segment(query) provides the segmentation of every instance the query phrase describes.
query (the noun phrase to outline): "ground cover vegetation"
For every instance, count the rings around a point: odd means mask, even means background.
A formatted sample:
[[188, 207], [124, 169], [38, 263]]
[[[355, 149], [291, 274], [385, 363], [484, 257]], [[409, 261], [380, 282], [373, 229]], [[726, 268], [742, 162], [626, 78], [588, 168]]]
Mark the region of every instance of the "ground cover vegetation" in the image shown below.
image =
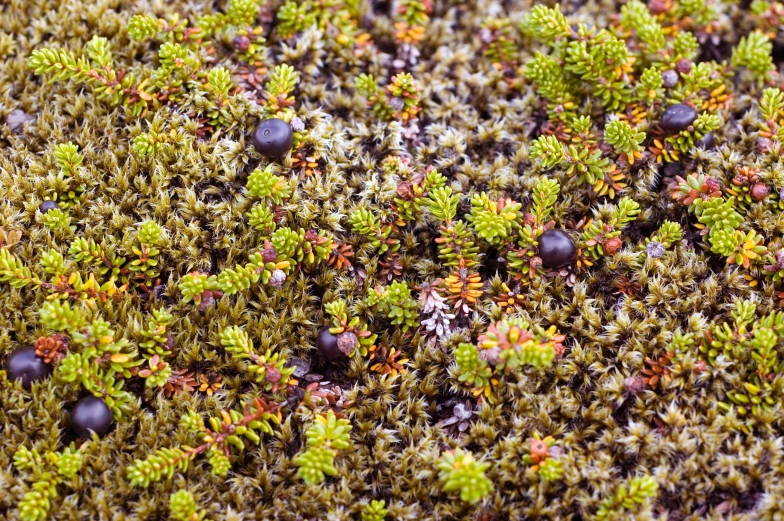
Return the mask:
[[57, 1], [7, 0], [0, 9], [0, 438], [0, 518], [27, 521], [94, 519], [161, 520], [594, 520], [780, 519], [784, 510], [784, 103], [782, 3], [762, 1], [674, 0], [577, 2], [382, 0]]

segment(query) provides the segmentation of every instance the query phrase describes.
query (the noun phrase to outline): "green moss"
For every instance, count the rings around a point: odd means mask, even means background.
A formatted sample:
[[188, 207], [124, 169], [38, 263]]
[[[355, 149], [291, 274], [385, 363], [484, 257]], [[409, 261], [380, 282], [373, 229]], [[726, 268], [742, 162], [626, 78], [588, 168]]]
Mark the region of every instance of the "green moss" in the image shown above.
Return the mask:
[[[0, 3], [0, 356], [43, 337], [68, 347], [53, 376], [28, 390], [0, 375], [0, 519], [23, 519], [364, 519], [383, 520], [628, 519], [776, 519], [784, 509], [782, 312], [784, 269], [784, 106], [778, 60], [783, 4], [756, 0], [750, 9], [728, 0], [537, 5], [531, 2], [287, 1], [172, 2], [8, 0]], [[84, 391], [107, 398], [118, 419], [109, 434], [76, 447], [67, 413]], [[294, 130], [293, 150], [272, 161], [255, 152], [249, 137], [261, 118], [283, 118]], [[580, 249], [576, 265], [553, 271], [541, 266], [537, 238], [553, 227], [567, 231]], [[352, 356], [342, 365], [326, 365], [315, 351], [318, 332], [326, 324]], [[658, 126], [666, 106], [687, 103], [698, 112], [692, 127], [668, 134]], [[60, 210], [37, 211], [45, 200], [57, 201]], [[491, 356], [495, 347], [509, 354], [502, 364]]]

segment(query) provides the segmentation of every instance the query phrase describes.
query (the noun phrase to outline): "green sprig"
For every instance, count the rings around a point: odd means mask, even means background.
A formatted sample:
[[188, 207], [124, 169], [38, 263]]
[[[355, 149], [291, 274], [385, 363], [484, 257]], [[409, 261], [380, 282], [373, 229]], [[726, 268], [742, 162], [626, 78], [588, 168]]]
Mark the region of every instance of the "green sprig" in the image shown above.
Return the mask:
[[461, 500], [471, 504], [476, 503], [489, 494], [493, 488], [492, 482], [485, 476], [485, 471], [490, 467], [490, 463], [477, 461], [471, 453], [458, 448], [453, 451], [447, 451], [443, 453], [438, 463], [439, 477], [442, 483], [442, 487], [445, 492], [459, 491]]

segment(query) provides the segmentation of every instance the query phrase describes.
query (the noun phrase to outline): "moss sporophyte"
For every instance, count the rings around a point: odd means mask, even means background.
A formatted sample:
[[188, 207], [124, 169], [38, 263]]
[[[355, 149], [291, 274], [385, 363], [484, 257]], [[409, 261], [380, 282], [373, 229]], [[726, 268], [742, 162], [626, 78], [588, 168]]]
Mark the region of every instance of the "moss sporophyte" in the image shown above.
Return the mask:
[[2, 516], [23, 521], [123, 518], [192, 521], [343, 519], [355, 521], [557, 519], [777, 519], [781, 516], [784, 409], [784, 92], [780, 68], [784, 4], [762, 0], [746, 4], [724, 0], [632, 0], [613, 5], [516, 1], [494, 4], [420, 0], [223, 0], [205, 5], [183, 2], [13, 1], [0, 5], [0, 302], [0, 471]]

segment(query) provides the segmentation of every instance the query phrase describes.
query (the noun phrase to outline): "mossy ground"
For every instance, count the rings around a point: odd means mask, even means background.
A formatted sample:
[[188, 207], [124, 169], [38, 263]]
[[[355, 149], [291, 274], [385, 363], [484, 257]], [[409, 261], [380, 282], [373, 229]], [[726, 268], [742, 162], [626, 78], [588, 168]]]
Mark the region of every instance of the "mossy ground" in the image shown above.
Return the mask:
[[[175, 281], [192, 270], [214, 273], [243, 261], [259, 244], [245, 217], [253, 203], [244, 188], [248, 173], [264, 161], [250, 146], [249, 133], [259, 119], [249, 114], [242, 124], [169, 157], [137, 158], [130, 143], [147, 125], [120, 108], [112, 108], [72, 82], [46, 83], [27, 68], [31, 51], [50, 44], [80, 50], [95, 33], [110, 39], [117, 63], [155, 59], [149, 44], [129, 41], [124, 29], [136, 12], [197, 16], [212, 2], [107, 0], [85, 1], [5, 0], [0, 7], [0, 122], [16, 108], [36, 117], [17, 132], [0, 123], [0, 226], [24, 233], [14, 252], [28, 265], [36, 267], [41, 251], [54, 247], [65, 253], [70, 237], [58, 237], [36, 221], [36, 208], [52, 188], [46, 177], [56, 168], [48, 151], [56, 143], [75, 142], [86, 159], [78, 180], [87, 188], [70, 212], [79, 235], [126, 250], [129, 231], [139, 222], [153, 219], [167, 230], [161, 263], [165, 290], [159, 299], [175, 315], [173, 367], [223, 377], [219, 394], [184, 393], [168, 397], [132, 383], [141, 403], [102, 440], [90, 443], [75, 487], [61, 487], [50, 516], [51, 520], [167, 519], [169, 493], [187, 488], [213, 520], [268, 519], [355, 519], [371, 499], [386, 499], [390, 519], [591, 519], [600, 502], [631, 476], [651, 474], [661, 486], [657, 499], [634, 519], [784, 519], [784, 453], [780, 402], [769, 427], [744, 435], [734, 414], [721, 412], [716, 405], [737, 382], [732, 373], [675, 371], [671, 382], [630, 397], [623, 380], [642, 371], [645, 358], [664, 354], [672, 332], [695, 321], [725, 318], [735, 297], [756, 297], [760, 314], [774, 309], [773, 284], [754, 289], [740, 271], [707, 252], [694, 232], [663, 262], [648, 262], [636, 273], [637, 290], [621, 295], [614, 284], [633, 262], [625, 251], [578, 274], [572, 288], [561, 278], [538, 278], [531, 286], [521, 314], [535, 323], [556, 324], [566, 337], [566, 352], [549, 371], [524, 373], [501, 388], [498, 404], [479, 405], [468, 429], [459, 437], [441, 424], [458, 398], [447, 374], [457, 342], [473, 340], [500, 311], [486, 302], [444, 346], [420, 333], [406, 336], [377, 316], [371, 324], [381, 344], [400, 347], [412, 361], [403, 376], [383, 379], [358, 358], [339, 368], [322, 365], [315, 352], [316, 331], [327, 321], [321, 302], [362, 293], [363, 279], [382, 281], [377, 256], [359, 236], [348, 232], [345, 218], [358, 204], [386, 216], [397, 185], [380, 166], [387, 155], [410, 155], [416, 167], [436, 166], [463, 195], [484, 190], [526, 201], [539, 170], [528, 158], [528, 147], [544, 117], [533, 87], [512, 90], [502, 73], [480, 58], [479, 26], [489, 14], [528, 11], [528, 2], [435, 2], [417, 64], [406, 68], [420, 84], [422, 110], [417, 133], [375, 119], [353, 87], [354, 76], [368, 71], [385, 80], [393, 75], [394, 32], [386, 3], [366, 4], [364, 22], [379, 47], [359, 51], [325, 42], [317, 30], [307, 30], [292, 42], [269, 38], [267, 62], [292, 64], [301, 74], [296, 97], [311, 133], [321, 172], [301, 179], [286, 207], [288, 221], [306, 229], [327, 229], [355, 248], [354, 273], [324, 267], [294, 272], [281, 290], [257, 289], [222, 299], [205, 313], [180, 298]], [[340, 388], [355, 445], [337, 458], [339, 475], [313, 487], [298, 479], [293, 461], [313, 415], [287, 407], [277, 433], [235, 459], [227, 478], [214, 477], [203, 460], [175, 478], [142, 489], [129, 486], [124, 469], [153, 450], [185, 442], [177, 423], [188, 409], [210, 413], [232, 405], [251, 388], [240, 366], [218, 345], [219, 330], [241, 324], [258, 345], [284, 347]], [[0, 519], [17, 520], [16, 504], [28, 486], [11, 462], [20, 445], [55, 451], [75, 438], [67, 428], [67, 411], [80, 394], [77, 386], [58, 386], [51, 378], [28, 391], [3, 379], [0, 383]], [[492, 463], [487, 473], [496, 488], [484, 502], [469, 506], [442, 492], [435, 463], [442, 450], [459, 446]], [[624, 232], [631, 245], [649, 236], [666, 217], [691, 230], [687, 211], [659, 193], [660, 166], [648, 161], [633, 170], [627, 193], [643, 207], [642, 217]], [[46, 294], [0, 286], [0, 354], [45, 336], [36, 316]], [[417, 283], [444, 275], [434, 250], [435, 227], [422, 222], [405, 230], [401, 261], [404, 278]], [[564, 449], [562, 480], [544, 482], [522, 463], [523, 445], [535, 431], [556, 437]], [[719, 151], [696, 153], [706, 171], [727, 171], [749, 159], [754, 144], [730, 122], [718, 132]], [[149, 297], [137, 293], [100, 306], [101, 314], [122, 334], [136, 342], [149, 310]], [[554, 212], [557, 222], [578, 221], [597, 202], [589, 187], [566, 183]], [[592, 1], [563, 6], [576, 19], [602, 25], [618, 4]], [[782, 214], [753, 214], [761, 229], [783, 231]], [[496, 263], [489, 257], [480, 272], [497, 291]], [[194, 125], [185, 115], [160, 114], [172, 127]], [[757, 93], [736, 93], [738, 118]], [[745, 12], [732, 4], [727, 11], [741, 31]], [[731, 28], [720, 44], [733, 44], [739, 35]], [[276, 170], [294, 176], [285, 158]]]

